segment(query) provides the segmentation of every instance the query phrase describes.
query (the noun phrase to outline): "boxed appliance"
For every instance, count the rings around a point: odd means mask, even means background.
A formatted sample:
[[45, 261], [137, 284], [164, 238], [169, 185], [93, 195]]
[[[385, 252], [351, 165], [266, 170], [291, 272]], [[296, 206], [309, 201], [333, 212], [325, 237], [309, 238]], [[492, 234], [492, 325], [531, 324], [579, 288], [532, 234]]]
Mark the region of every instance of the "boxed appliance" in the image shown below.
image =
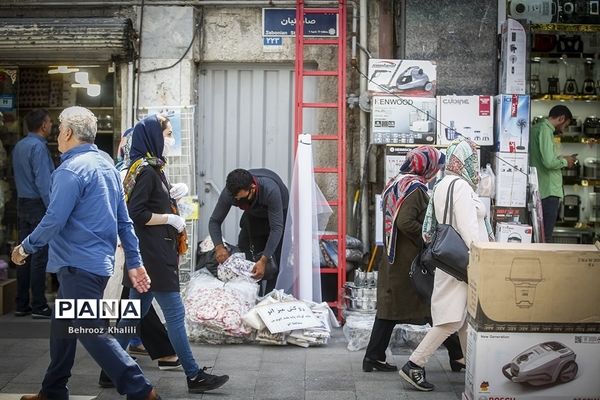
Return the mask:
[[600, 381], [597, 376], [600, 369], [600, 334], [568, 333], [479, 332], [469, 325], [467, 348], [464, 398], [471, 400], [521, 399], [553, 400], [598, 399], [600, 395]]
[[437, 96], [437, 144], [444, 145], [448, 145], [458, 137], [457, 132], [472, 140], [478, 145], [482, 146], [487, 145], [493, 145], [493, 129], [494, 117], [492, 96]]
[[531, 243], [532, 235], [532, 227], [529, 225], [522, 224], [501, 222], [496, 224], [496, 241], [504, 243]]
[[379, 144], [383, 143], [406, 144], [435, 144], [435, 137], [436, 101], [432, 98], [418, 98], [383, 96], [374, 96], [372, 100], [372, 111], [371, 115], [372, 125], [371, 142]]
[[527, 36], [525, 30], [521, 24], [514, 19], [509, 18], [502, 24], [501, 33], [501, 58], [499, 76], [499, 89], [500, 93], [513, 94], [526, 94], [527, 79], [526, 78], [526, 69], [527, 61], [526, 52]]
[[507, 207], [525, 207], [526, 205], [528, 162], [528, 157], [527, 153], [495, 153], [494, 158], [494, 171], [496, 175], [496, 206]]
[[412, 149], [409, 147], [405, 147], [394, 145], [387, 145], [385, 151], [385, 179], [384, 181], [386, 185], [390, 180], [398, 175], [400, 168], [406, 159], [406, 154]]
[[516, 207], [506, 207], [494, 206], [492, 209], [492, 220], [497, 223], [502, 222], [523, 223], [526, 219], [526, 215], [527, 211], [525, 207], [520, 208]]
[[530, 115], [530, 97], [526, 95], [499, 95], [495, 97], [495, 132], [494, 136], [496, 151], [505, 152], [510, 152], [527, 153], [529, 141]]
[[415, 60], [373, 59], [369, 59], [368, 70], [369, 81], [368, 84], [368, 90], [374, 94], [378, 93], [397, 94], [404, 96], [419, 97], [435, 97], [436, 85], [436, 63], [432, 61]]
[[600, 331], [600, 252], [594, 245], [501, 243], [493, 242], [472, 243], [470, 251], [470, 260], [468, 270], [468, 311], [471, 324], [479, 331], [495, 331], [574, 332], [596, 333]]

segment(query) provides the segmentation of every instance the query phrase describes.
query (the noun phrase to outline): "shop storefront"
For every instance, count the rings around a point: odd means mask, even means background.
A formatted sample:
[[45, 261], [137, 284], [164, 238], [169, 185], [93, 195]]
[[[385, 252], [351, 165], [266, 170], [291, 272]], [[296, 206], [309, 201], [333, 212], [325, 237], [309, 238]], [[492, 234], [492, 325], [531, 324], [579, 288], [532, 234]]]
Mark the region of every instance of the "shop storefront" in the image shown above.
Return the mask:
[[[133, 59], [134, 51], [133, 45], [134, 33], [131, 20], [123, 18], [0, 18], [0, 137], [3, 149], [2, 155], [10, 155], [12, 148], [26, 132], [23, 122], [28, 112], [37, 108], [48, 109], [54, 123], [48, 146], [57, 164], [59, 156], [56, 139], [58, 131], [58, 116], [64, 108], [76, 105], [87, 107], [94, 112], [98, 119], [98, 131], [96, 142], [99, 148], [113, 156], [119, 139], [123, 112], [121, 81], [124, 72], [119, 66]], [[2, 192], [6, 203], [4, 217], [2, 223], [6, 242], [17, 241], [15, 194], [12, 168], [7, 156], [3, 156], [1, 173], [4, 183]]]

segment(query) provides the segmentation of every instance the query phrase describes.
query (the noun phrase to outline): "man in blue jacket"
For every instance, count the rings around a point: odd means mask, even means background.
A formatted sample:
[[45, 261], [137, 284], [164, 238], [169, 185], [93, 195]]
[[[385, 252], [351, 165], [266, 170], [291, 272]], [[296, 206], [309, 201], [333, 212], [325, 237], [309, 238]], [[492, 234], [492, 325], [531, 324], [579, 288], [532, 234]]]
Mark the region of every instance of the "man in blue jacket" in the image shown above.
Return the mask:
[[[49, 202], [50, 181], [54, 166], [47, 144], [47, 139], [52, 129], [52, 120], [47, 110], [43, 109], [36, 109], [29, 112], [24, 119], [29, 133], [17, 143], [12, 153], [12, 162], [17, 194], [17, 202], [19, 237], [21, 241], [31, 233], [39, 223], [44, 215]], [[33, 318], [50, 318], [51, 314], [45, 295], [46, 266], [48, 257], [48, 248], [44, 247], [30, 257], [22, 267], [17, 270], [17, 291], [15, 316], [25, 316], [31, 314]], [[31, 290], [31, 305], [30, 302], [30, 288]]]
[[[97, 132], [96, 117], [87, 109], [80, 107], [70, 107], [61, 112], [58, 143], [62, 163], [53, 174], [48, 209], [37, 228], [14, 249], [11, 260], [21, 266], [29, 256], [49, 244], [48, 271], [56, 273], [60, 284], [58, 299], [102, 299], [103, 292], [109, 277], [113, 272], [114, 258], [118, 234], [124, 249], [128, 275], [135, 289], [142, 293], [148, 290], [151, 282], [142, 263], [132, 221], [129, 217], [118, 172], [99, 152], [93, 143]], [[113, 336], [105, 333], [69, 334], [70, 331], [92, 331], [105, 329], [104, 321], [97, 319], [56, 319], [56, 310], [51, 322], [50, 355], [51, 361], [38, 394], [22, 396], [21, 400], [69, 400], [67, 383], [75, 357], [77, 338], [88, 352], [116, 384], [117, 391], [132, 400], [160, 399], [140, 368], [122, 348]]]

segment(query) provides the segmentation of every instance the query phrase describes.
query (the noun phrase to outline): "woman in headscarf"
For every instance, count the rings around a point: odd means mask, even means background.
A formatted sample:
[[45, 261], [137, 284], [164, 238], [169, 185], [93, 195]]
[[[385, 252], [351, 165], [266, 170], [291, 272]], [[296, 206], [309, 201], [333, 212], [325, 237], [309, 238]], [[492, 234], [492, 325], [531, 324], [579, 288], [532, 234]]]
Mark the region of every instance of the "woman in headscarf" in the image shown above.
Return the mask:
[[[170, 193], [171, 188], [164, 171], [167, 156], [174, 143], [172, 128], [168, 119], [160, 115], [150, 115], [136, 124], [131, 138], [130, 163], [124, 181], [125, 196], [130, 217], [133, 221], [136, 234], [139, 239], [141, 256], [151, 281], [150, 291], [142, 294], [130, 288], [129, 299], [141, 299], [142, 317], [146, 315], [154, 297], [161, 307], [165, 317], [169, 339], [179, 359], [187, 377], [187, 385], [189, 393], [201, 393], [218, 388], [228, 381], [228, 375], [219, 376], [208, 374], [197, 365], [189, 344], [184, 323], [185, 312], [180, 293], [178, 267], [179, 255], [185, 253], [185, 220], [178, 214], [177, 205]], [[140, 320], [128, 319], [121, 319], [117, 327], [135, 326]], [[124, 349], [132, 335], [120, 334], [116, 337]], [[131, 287], [130, 283], [124, 279], [123, 285]]]
[[[479, 161], [475, 144], [468, 139], [462, 137], [451, 143], [446, 152], [445, 176], [434, 187], [432, 196], [429, 202], [423, 226], [423, 239], [429, 243], [439, 223], [443, 222], [444, 210], [450, 184], [455, 181], [452, 206], [453, 218], [453, 226], [470, 249], [471, 243], [493, 240], [493, 236], [486, 214], [486, 209], [476, 193], [477, 186], [479, 182]], [[433, 326], [411, 355], [408, 362], [399, 371], [401, 377], [417, 389], [423, 391], [432, 391], [435, 387], [427, 381], [424, 367], [430, 357], [450, 334], [458, 332], [463, 354], [465, 353], [466, 341], [467, 284], [454, 278], [440, 269], [436, 269], [431, 304]]]
[[[429, 319], [429, 308], [418, 296], [410, 281], [409, 274], [411, 263], [423, 246], [421, 235], [422, 225], [429, 200], [427, 183], [433, 180], [444, 163], [444, 155], [432, 146], [420, 146], [408, 152], [406, 160], [401, 167], [399, 176], [389, 183], [383, 193], [384, 237], [384, 244], [387, 257], [383, 265], [379, 267], [377, 295], [377, 313], [370, 339], [363, 361], [363, 371], [368, 372], [375, 370], [386, 372], [397, 371], [397, 367], [386, 362], [385, 352], [389, 344], [393, 329], [399, 323], [425, 324]], [[454, 344], [450, 341], [447, 346], [451, 351], [451, 361], [463, 358], [456, 338]]]

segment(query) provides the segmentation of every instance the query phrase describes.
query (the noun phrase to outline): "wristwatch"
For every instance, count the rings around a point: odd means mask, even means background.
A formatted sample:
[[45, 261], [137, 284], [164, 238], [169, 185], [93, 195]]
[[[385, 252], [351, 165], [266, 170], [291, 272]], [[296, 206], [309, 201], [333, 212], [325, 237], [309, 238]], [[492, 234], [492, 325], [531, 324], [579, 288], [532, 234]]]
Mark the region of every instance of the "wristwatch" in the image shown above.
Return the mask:
[[23, 257], [27, 257], [29, 254], [25, 252], [25, 251], [22, 245], [20, 245], [22, 244], [18, 245], [18, 251], [19, 255], [21, 255]]

